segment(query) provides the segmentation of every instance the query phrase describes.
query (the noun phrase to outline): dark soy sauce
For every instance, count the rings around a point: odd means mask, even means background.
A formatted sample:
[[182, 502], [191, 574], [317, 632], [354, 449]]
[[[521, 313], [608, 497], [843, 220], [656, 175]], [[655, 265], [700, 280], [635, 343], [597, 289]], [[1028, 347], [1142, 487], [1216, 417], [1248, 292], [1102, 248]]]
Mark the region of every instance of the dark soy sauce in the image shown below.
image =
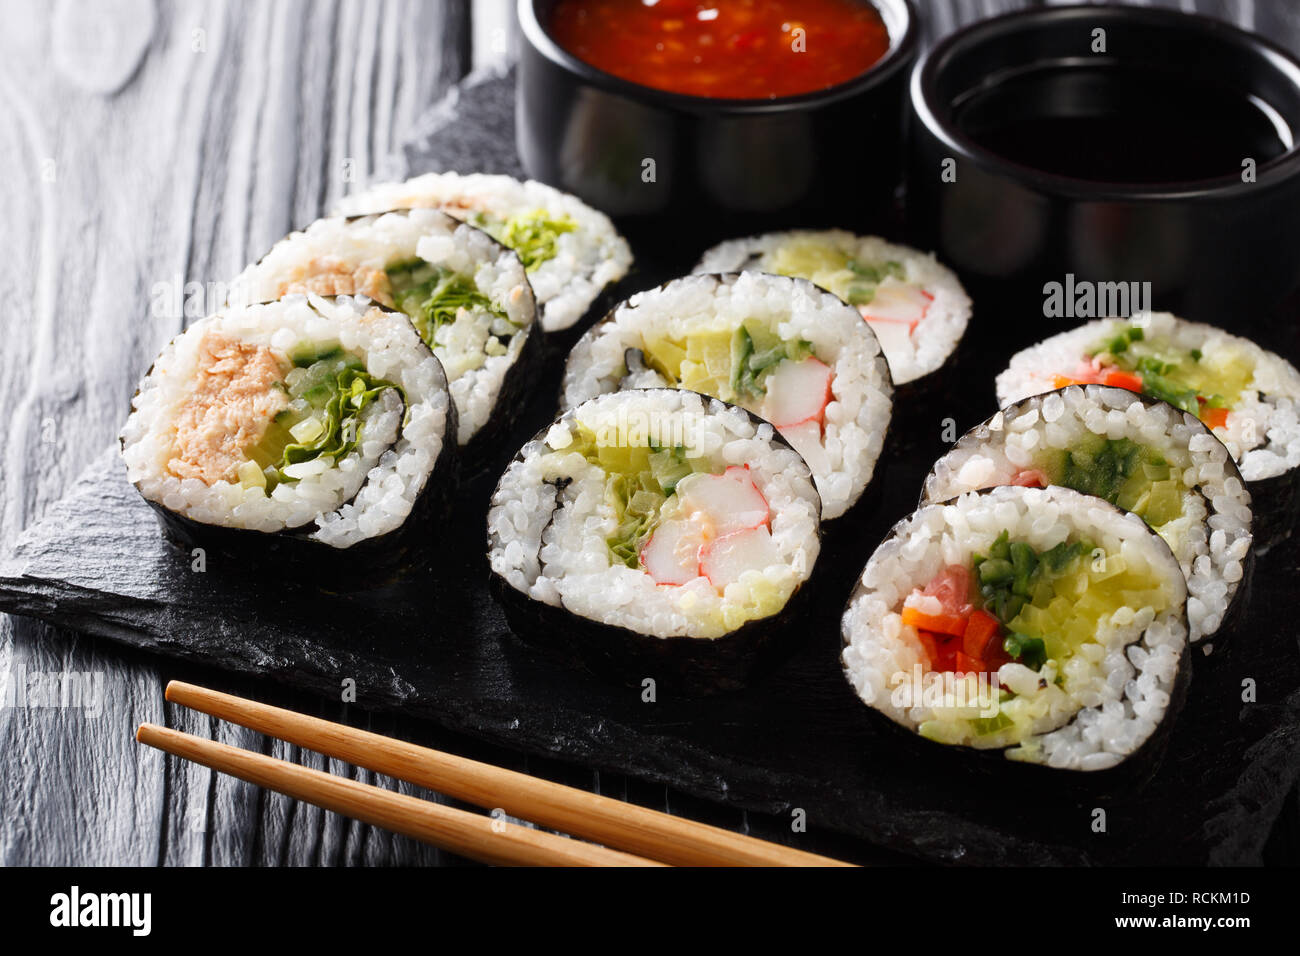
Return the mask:
[[972, 92], [957, 105], [956, 122], [960, 129], [986, 149], [1016, 163], [1045, 172], [1096, 182], [1139, 184], [1175, 183], [1241, 174], [1243, 159], [1253, 158], [1258, 166], [1282, 154], [1288, 147], [1268, 115], [1246, 95], [1187, 76], [1107, 64], [1103, 66], [1055, 66], [1031, 69]]

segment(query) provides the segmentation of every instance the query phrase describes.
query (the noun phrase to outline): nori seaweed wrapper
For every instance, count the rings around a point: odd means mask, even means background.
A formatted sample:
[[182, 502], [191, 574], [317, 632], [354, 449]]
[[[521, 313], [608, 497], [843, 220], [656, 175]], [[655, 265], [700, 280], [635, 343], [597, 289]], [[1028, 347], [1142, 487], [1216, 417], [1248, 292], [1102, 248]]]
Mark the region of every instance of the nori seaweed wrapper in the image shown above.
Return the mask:
[[1300, 506], [1300, 467], [1296, 467], [1270, 478], [1248, 482], [1247, 487], [1251, 494], [1254, 517], [1253, 528], [1255, 534], [1254, 551], [1261, 556], [1289, 537], [1294, 530]]
[[489, 582], [491, 592], [504, 611], [508, 625], [517, 637], [572, 665], [578, 665], [607, 680], [635, 688], [648, 678], [654, 681], [656, 694], [700, 696], [740, 690], [761, 680], [783, 662], [807, 636], [798, 624], [806, 614], [810, 591], [806, 583], [798, 589], [778, 614], [747, 622], [736, 630], [715, 639], [684, 637], [660, 638], [637, 633], [627, 628], [595, 621], [527, 596], [493, 573]]
[[572, 348], [589, 329], [607, 318], [620, 303], [642, 289], [637, 283], [639, 276], [634, 267], [622, 278], [606, 285], [597, 295], [582, 316], [568, 328], [547, 332], [543, 331], [545, 360], [563, 362]]
[[545, 356], [542, 329], [536, 321], [517, 334], [526, 336], [525, 342], [516, 360], [506, 373], [489, 419], [460, 451], [463, 471], [467, 478], [492, 468], [500, 459], [501, 445], [532, 400], [541, 374]]

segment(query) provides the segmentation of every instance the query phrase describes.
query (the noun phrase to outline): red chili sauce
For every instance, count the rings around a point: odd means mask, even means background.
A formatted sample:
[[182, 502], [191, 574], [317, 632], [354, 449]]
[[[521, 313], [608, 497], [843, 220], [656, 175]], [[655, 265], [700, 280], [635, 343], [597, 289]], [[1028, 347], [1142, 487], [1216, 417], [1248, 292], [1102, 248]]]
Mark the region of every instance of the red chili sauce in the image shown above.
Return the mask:
[[558, 0], [547, 24], [551, 35], [565, 50], [603, 71], [644, 86], [695, 96], [732, 99], [761, 99], [790, 96], [825, 89], [861, 75], [889, 50], [889, 35], [877, 9], [865, 0], [664, 0]]

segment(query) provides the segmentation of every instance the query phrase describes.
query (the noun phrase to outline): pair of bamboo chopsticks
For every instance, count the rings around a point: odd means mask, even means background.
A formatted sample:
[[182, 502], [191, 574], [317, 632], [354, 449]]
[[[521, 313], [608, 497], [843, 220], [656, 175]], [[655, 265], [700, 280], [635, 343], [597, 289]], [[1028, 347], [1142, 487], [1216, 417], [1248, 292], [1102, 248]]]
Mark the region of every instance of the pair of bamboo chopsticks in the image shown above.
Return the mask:
[[499, 809], [509, 815], [595, 842], [586, 842], [412, 797], [153, 724], [139, 726], [137, 741], [278, 792], [483, 862], [509, 865], [618, 866], [692, 865], [843, 866], [842, 862], [652, 810], [351, 727], [173, 680], [166, 689], [167, 700], [346, 762], [440, 792], [479, 807]]

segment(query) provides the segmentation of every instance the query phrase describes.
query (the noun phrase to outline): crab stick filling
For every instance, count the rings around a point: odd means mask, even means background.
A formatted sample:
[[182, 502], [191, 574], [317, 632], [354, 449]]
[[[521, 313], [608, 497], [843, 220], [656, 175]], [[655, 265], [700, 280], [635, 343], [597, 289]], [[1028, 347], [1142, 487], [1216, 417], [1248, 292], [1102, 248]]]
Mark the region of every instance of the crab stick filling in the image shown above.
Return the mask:
[[770, 508], [744, 466], [732, 466], [720, 475], [696, 473], [684, 478], [676, 487], [675, 501], [665, 505], [658, 524], [640, 551], [640, 565], [659, 585], [683, 585], [702, 576], [721, 592], [748, 571], [761, 571], [781, 560], [770, 534]]

